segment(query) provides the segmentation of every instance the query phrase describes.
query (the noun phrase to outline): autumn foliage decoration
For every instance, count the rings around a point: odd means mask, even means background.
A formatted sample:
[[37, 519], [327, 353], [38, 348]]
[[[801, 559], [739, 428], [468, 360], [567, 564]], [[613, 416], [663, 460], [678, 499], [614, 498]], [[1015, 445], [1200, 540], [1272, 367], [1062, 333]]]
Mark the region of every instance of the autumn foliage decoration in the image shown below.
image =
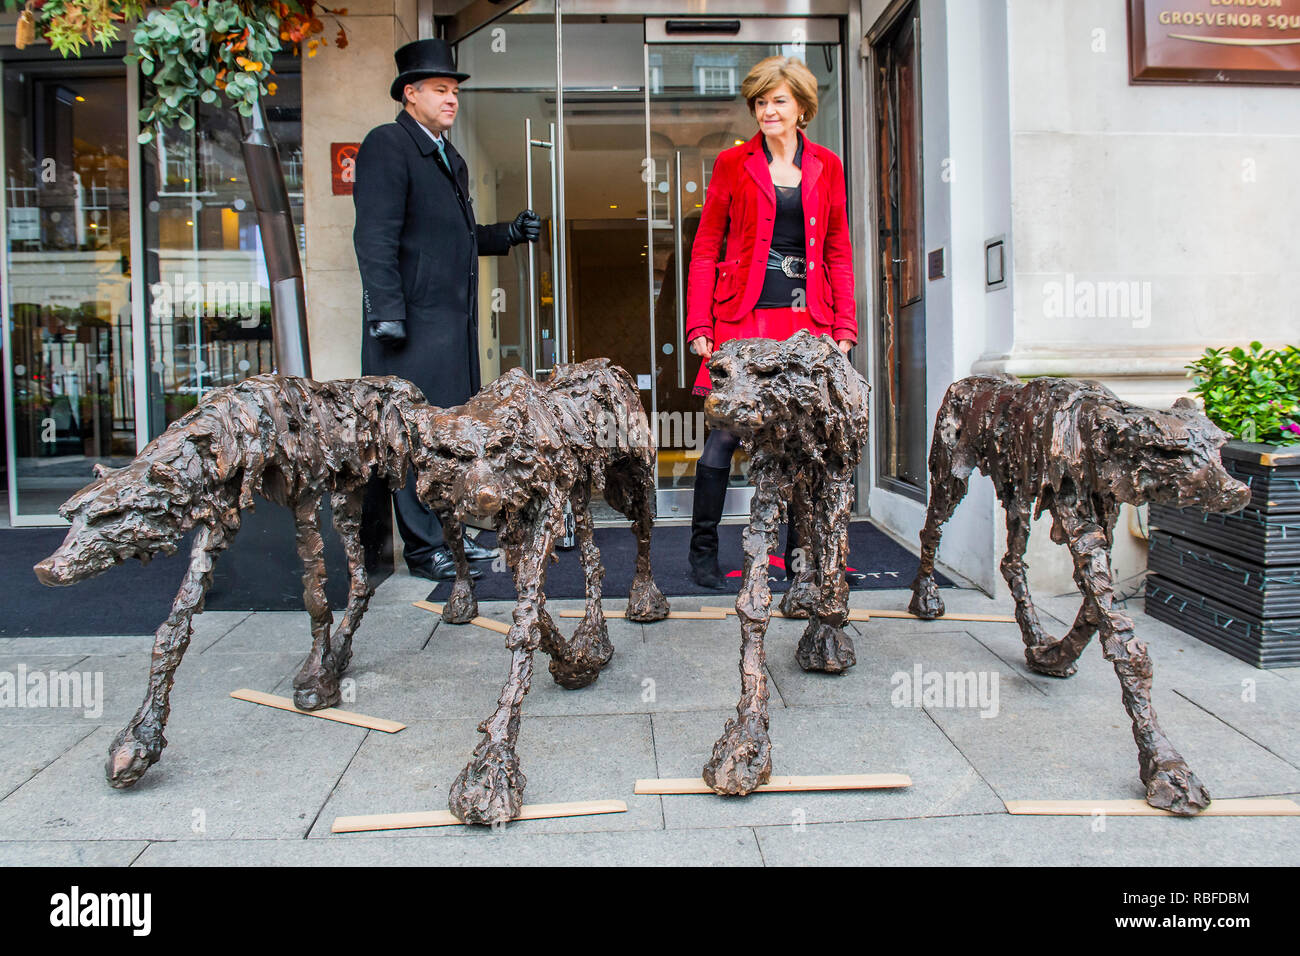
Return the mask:
[[330, 42], [324, 17], [332, 21], [334, 46], [347, 47], [348, 35], [339, 18], [347, 15], [347, 9], [328, 7], [313, 0], [256, 3], [251, 0], [182, 0], [144, 15], [145, 3], [133, 0], [4, 0], [4, 9], [23, 9], [35, 22], [36, 33], [64, 56], [80, 56], [84, 48], [93, 43], [106, 49], [121, 38], [124, 25], [134, 21], [135, 52], [128, 56], [148, 79], [150, 96], [141, 113], [141, 143], [150, 142], [159, 126], [175, 124], [184, 129], [193, 129], [196, 102], [214, 104], [223, 99], [247, 118], [256, 110], [259, 96], [276, 94], [272, 61], [275, 54], [287, 47], [296, 55], [304, 49], [309, 58]]

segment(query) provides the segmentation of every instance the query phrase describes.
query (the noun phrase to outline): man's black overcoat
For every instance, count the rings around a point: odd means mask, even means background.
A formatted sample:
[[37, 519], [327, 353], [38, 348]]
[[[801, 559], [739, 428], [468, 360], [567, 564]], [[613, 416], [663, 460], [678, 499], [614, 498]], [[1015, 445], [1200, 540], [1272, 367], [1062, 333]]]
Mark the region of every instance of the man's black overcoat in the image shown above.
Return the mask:
[[[468, 171], [464, 160], [443, 137], [450, 169], [443, 165], [431, 136], [403, 109], [395, 122], [374, 128], [363, 141], [356, 160], [354, 244], [363, 284], [362, 375], [397, 375], [417, 385], [432, 404], [444, 407], [462, 404], [481, 388], [477, 318], [477, 255], [507, 255], [509, 223], [477, 226], [468, 196]], [[393, 349], [368, 335], [369, 321], [406, 320], [406, 344]]]

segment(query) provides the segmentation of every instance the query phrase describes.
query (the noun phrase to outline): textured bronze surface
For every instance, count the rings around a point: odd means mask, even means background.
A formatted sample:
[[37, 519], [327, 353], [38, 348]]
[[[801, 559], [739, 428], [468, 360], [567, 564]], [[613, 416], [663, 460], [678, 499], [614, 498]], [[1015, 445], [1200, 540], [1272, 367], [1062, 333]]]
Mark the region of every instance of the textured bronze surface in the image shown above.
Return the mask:
[[[631, 519], [638, 542], [637, 568], [628, 604], [628, 618], [640, 621], [662, 620], [669, 613], [669, 604], [652, 581], [649, 552], [654, 502], [654, 439], [630, 375], [604, 358], [557, 368], [551, 380], [541, 385], [519, 368], [504, 374], [461, 407], [417, 413], [419, 439], [415, 457], [419, 495], [441, 519], [459, 571], [443, 615], [445, 620], [463, 624], [478, 614], [460, 524], [468, 519], [495, 522], [504, 556], [514, 575], [518, 598], [506, 643], [512, 654], [511, 668], [495, 712], [478, 726], [484, 736], [450, 790], [449, 809], [465, 823], [491, 824], [518, 816], [526, 782], [516, 752], [522, 701], [531, 686], [533, 653], [539, 648], [549, 655], [552, 677], [567, 689], [591, 684], [614, 654], [601, 606], [602, 565], [593, 537], [590, 499], [603, 491], [609, 504]], [[545, 576], [568, 502], [575, 519], [587, 599], [584, 616], [572, 637], [566, 640], [545, 608]]]
[[[1023, 385], [1006, 378], [975, 376], [956, 382], [949, 389], [937, 415], [930, 455], [930, 504], [921, 537], [922, 553], [909, 610], [926, 620], [942, 616], [945, 610], [932, 574], [942, 527], [965, 495], [973, 468], [989, 477], [1006, 512], [1008, 545], [1000, 567], [1014, 598], [1029, 668], [1041, 674], [1065, 678], [1076, 672], [1075, 663], [1094, 633], [1100, 632], [1102, 651], [1117, 673], [1139, 753], [1140, 774], [1151, 805], [1189, 816], [1208, 806], [1211, 797], [1159, 728], [1151, 701], [1152, 667], [1145, 644], [1135, 638], [1133, 620], [1116, 610], [1109, 556], [1120, 504], [1157, 503], [1215, 511], [1236, 511], [1249, 501], [1249, 489], [1223, 470], [1219, 450], [1228, 437], [1184, 398], [1166, 412], [1129, 405], [1097, 383], [1043, 377]], [[1085, 600], [1070, 631], [1057, 640], [1044, 633], [1029, 593], [1024, 562], [1031, 520], [1046, 511], [1052, 515], [1051, 540], [1069, 547], [1074, 563], [1074, 579]]]
[[[239, 531], [242, 510], [253, 507], [255, 494], [293, 510], [298, 552], [304, 567], [304, 601], [312, 621], [313, 647], [295, 682], [295, 705], [310, 711], [332, 706], [340, 701], [339, 680], [351, 657], [351, 639], [371, 597], [360, 535], [362, 492], [371, 475], [381, 475], [395, 488], [405, 480], [410, 462], [411, 412], [424, 404], [420, 391], [401, 378], [381, 377], [322, 382], [266, 374], [212, 392], [147, 446], [134, 461], [117, 471], [96, 467], [100, 477], [67, 501], [59, 512], [73, 523], [61, 548], [33, 569], [45, 585], [70, 585], [133, 557], [145, 562], [158, 553], [173, 554], [184, 535], [194, 530], [188, 569], [167, 618], [157, 631], [144, 704], [111, 745], [106, 771], [114, 788], [133, 786], [162, 753], [173, 676], [191, 639], [193, 615], [201, 612], [216, 557]], [[330, 494], [334, 526], [345, 546], [350, 578], [347, 607], [337, 629], [325, 595], [325, 570], [319, 511], [324, 495]]]
[[[194, 530], [190, 565], [167, 620], [157, 631], [146, 701], [111, 746], [107, 771], [113, 787], [132, 786], [161, 755], [173, 676], [192, 635], [192, 615], [201, 612], [216, 555], [230, 543], [256, 494], [293, 510], [313, 635], [312, 651], [295, 680], [295, 705], [314, 711], [339, 703], [339, 680], [351, 657], [351, 639], [371, 597], [360, 537], [361, 501], [366, 483], [377, 474], [399, 488], [413, 466], [419, 493], [442, 520], [460, 572], [443, 616], [454, 623], [471, 620], [477, 611], [460, 524], [467, 516], [497, 522], [505, 559], [514, 572], [519, 598], [507, 644], [513, 653], [511, 672], [496, 713], [479, 727], [486, 736], [452, 788], [451, 809], [466, 822], [493, 823], [517, 816], [525, 781], [515, 753], [520, 707], [531, 681], [532, 653], [539, 646], [551, 656], [551, 672], [564, 687], [581, 687], [593, 682], [614, 653], [601, 607], [602, 568], [593, 537], [590, 497], [599, 493], [632, 521], [639, 553], [626, 616], [639, 622], [664, 619], [670, 607], [652, 579], [649, 548], [654, 515], [654, 443], [650, 427], [629, 374], [603, 359], [560, 368], [545, 386], [518, 370], [507, 373], [463, 406], [446, 410], [427, 405], [418, 389], [400, 378], [378, 377], [320, 383], [287, 376], [261, 376], [211, 393], [121, 470], [99, 470], [100, 477], [66, 502], [60, 512], [74, 523], [61, 548], [34, 568], [46, 585], [70, 585], [127, 559], [174, 553], [182, 537]], [[573, 638], [565, 640], [544, 608], [543, 586], [567, 502], [573, 506], [586, 582], [587, 608]], [[335, 527], [346, 547], [350, 579], [347, 610], [336, 630], [327, 601], [319, 509], [324, 494], [330, 494]]]
[[713, 389], [704, 406], [708, 424], [734, 432], [752, 452], [750, 477], [755, 487], [749, 525], [743, 534], [744, 575], [736, 607], [741, 626], [741, 695], [736, 718], [729, 719], [702, 776], [715, 792], [744, 795], [766, 782], [772, 771], [763, 642], [770, 616], [769, 553], [776, 547], [778, 525], [787, 509], [792, 530], [797, 522], [801, 553], [792, 555], [797, 574], [780, 607], [785, 616], [809, 618], [795, 655], [802, 669], [839, 673], [856, 663], [852, 641], [844, 632], [849, 591], [845, 576], [848, 553], [848, 528], [853, 502], [852, 477], [867, 439], [869, 386], [829, 337], [801, 331], [788, 340], [750, 339], [729, 341], [714, 352], [708, 363]]

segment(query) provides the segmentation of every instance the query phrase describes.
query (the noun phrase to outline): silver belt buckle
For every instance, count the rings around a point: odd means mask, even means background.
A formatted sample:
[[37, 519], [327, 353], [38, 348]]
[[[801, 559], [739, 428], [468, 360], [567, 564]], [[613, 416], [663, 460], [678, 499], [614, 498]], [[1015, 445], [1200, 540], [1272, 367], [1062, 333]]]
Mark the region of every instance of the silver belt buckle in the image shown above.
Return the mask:
[[[783, 256], [781, 263], [782, 272], [789, 278], [806, 278], [806, 260], [804, 257], [790, 256]], [[794, 271], [797, 265], [800, 271]]]

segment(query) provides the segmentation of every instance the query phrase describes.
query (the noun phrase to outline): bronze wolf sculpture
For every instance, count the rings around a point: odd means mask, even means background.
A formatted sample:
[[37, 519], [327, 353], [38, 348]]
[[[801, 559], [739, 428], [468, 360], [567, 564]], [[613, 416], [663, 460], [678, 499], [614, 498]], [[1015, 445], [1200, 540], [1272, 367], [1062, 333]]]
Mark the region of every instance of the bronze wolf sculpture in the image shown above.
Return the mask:
[[788, 340], [752, 339], [730, 341], [715, 351], [707, 364], [714, 388], [704, 404], [707, 423], [733, 431], [752, 450], [750, 477], [755, 487], [749, 525], [743, 534], [744, 572], [736, 607], [741, 625], [741, 696], [735, 718], [729, 719], [702, 776], [716, 792], [741, 795], [751, 792], [770, 778], [771, 756], [763, 642], [771, 612], [767, 562], [777, 543], [777, 528], [785, 512], [798, 522], [803, 554], [781, 610], [788, 616], [810, 618], [795, 655], [802, 669], [840, 673], [855, 663], [854, 645], [843, 629], [848, 614], [848, 527], [853, 501], [852, 477], [867, 439], [869, 386], [828, 335], [817, 338], [803, 330]]
[[[182, 538], [196, 527], [187, 570], [168, 617], [157, 630], [145, 702], [110, 747], [106, 776], [115, 788], [131, 787], [161, 757], [173, 678], [191, 638], [193, 615], [201, 612], [216, 558], [240, 530], [241, 510], [253, 507], [255, 494], [293, 510], [298, 552], [304, 566], [304, 600], [312, 620], [313, 648], [294, 682], [296, 705], [312, 710], [334, 705], [339, 700], [339, 679], [350, 659], [352, 636], [371, 598], [360, 535], [363, 490], [372, 476], [381, 476], [393, 487], [401, 487], [410, 465], [411, 413], [425, 402], [418, 388], [399, 378], [375, 377], [319, 383], [295, 377], [263, 375], [214, 391], [146, 446], [133, 462], [118, 470], [96, 468], [99, 478], [68, 500], [59, 512], [73, 524], [59, 550], [35, 566], [37, 576], [47, 585], [71, 585], [128, 559], [175, 553]], [[350, 580], [346, 611], [336, 630], [325, 593], [325, 570], [319, 511], [324, 495], [330, 495], [335, 529], [345, 545]]]
[[[1229, 437], [1200, 413], [1192, 401], [1180, 398], [1168, 412], [1131, 406], [1097, 383], [1055, 378], [1039, 378], [1024, 384], [1000, 377], [976, 376], [957, 381], [948, 390], [936, 418], [929, 463], [931, 487], [927, 519], [921, 534], [922, 553], [909, 610], [926, 620], [942, 616], [945, 610], [932, 574], [942, 528], [965, 495], [972, 470], [977, 468], [993, 481], [1007, 519], [1007, 551], [1000, 566], [1014, 599], [1030, 670], [1064, 679], [1076, 671], [1075, 663], [1094, 633], [1100, 632], [1103, 655], [1114, 665], [1139, 752], [1140, 773], [1150, 805], [1189, 816], [1209, 806], [1210, 796], [1159, 728], [1151, 701], [1152, 667], [1145, 645], [1135, 637], [1133, 621], [1115, 609], [1109, 554], [1121, 503], [1151, 502], [1216, 511], [1237, 511], [1249, 501], [1249, 488], [1224, 471], [1218, 450]], [[1069, 547], [1074, 563], [1074, 579], [1085, 600], [1069, 633], [1057, 640], [1045, 635], [1030, 597], [1023, 560], [1032, 519], [1047, 510], [1052, 516], [1051, 540]]]
[[[518, 597], [506, 646], [512, 651], [511, 669], [494, 714], [478, 726], [484, 736], [450, 790], [449, 808], [463, 822], [488, 824], [514, 818], [519, 813], [526, 780], [515, 754], [522, 702], [531, 685], [534, 651], [548, 652], [552, 676], [568, 689], [592, 683], [613, 654], [600, 601], [603, 571], [593, 537], [589, 500], [603, 491], [609, 503], [632, 520], [639, 553], [626, 616], [637, 621], [663, 620], [670, 608], [651, 578], [649, 550], [654, 503], [654, 445], [651, 430], [629, 374], [603, 358], [558, 368], [549, 383], [538, 383], [519, 368], [501, 376], [463, 406], [419, 415], [416, 461], [418, 494], [442, 520], [459, 572], [443, 614], [452, 623], [469, 621], [477, 611], [459, 526], [467, 519], [495, 522], [506, 560], [514, 574]], [[586, 611], [572, 638], [565, 640], [545, 608], [545, 576], [568, 502], [575, 519], [587, 594]]]

